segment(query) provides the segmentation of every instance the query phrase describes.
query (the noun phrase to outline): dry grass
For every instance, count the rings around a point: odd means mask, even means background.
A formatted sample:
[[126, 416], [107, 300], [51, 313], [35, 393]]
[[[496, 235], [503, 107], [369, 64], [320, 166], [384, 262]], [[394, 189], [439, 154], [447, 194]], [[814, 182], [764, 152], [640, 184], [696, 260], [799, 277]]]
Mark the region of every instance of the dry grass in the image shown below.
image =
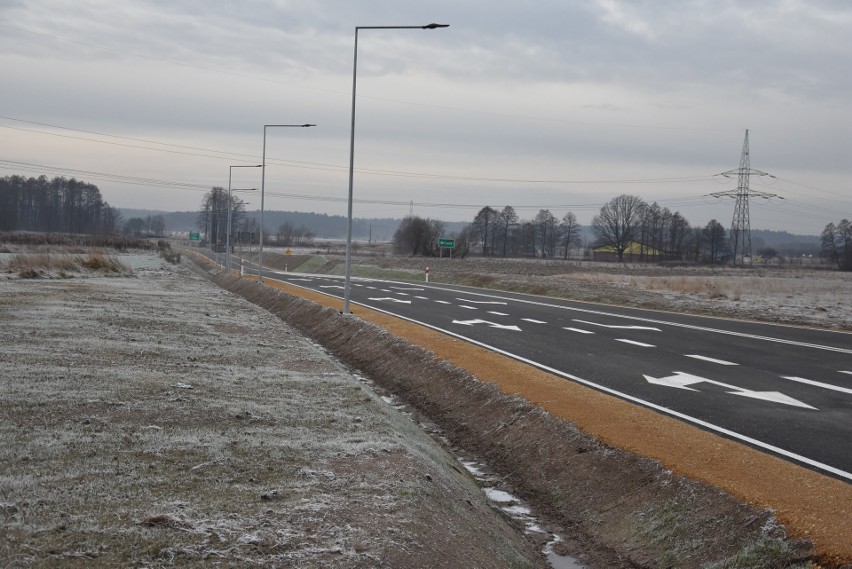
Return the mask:
[[129, 268], [116, 258], [99, 252], [95, 252], [87, 255], [75, 255], [50, 253], [28, 254], [18, 254], [12, 257], [5, 265], [0, 262], [0, 270], [4, 269], [7, 272], [16, 273], [23, 278], [36, 278], [49, 276], [56, 274], [61, 277], [68, 277], [72, 273], [83, 273], [87, 271], [107, 275], [127, 275], [132, 272]]

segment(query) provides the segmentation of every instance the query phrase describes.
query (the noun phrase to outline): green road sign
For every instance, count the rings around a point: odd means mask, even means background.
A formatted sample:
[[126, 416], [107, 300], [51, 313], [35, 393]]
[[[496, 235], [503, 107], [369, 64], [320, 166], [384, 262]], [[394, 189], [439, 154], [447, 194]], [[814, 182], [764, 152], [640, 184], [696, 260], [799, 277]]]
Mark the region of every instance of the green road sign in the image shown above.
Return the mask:
[[200, 233], [198, 232], [190, 232], [189, 235], [189, 240], [199, 241], [200, 239]]
[[438, 244], [439, 248], [455, 248], [455, 240], [453, 239], [438, 239]]

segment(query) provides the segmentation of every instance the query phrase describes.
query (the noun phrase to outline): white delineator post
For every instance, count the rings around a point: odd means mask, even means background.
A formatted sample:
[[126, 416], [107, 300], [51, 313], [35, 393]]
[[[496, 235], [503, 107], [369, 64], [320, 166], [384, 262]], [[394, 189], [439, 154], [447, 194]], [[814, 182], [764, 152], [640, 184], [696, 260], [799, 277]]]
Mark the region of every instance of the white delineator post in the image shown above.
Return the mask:
[[425, 270], [425, 282], [429, 283], [429, 275], [430, 271], [429, 267], [426, 267]]

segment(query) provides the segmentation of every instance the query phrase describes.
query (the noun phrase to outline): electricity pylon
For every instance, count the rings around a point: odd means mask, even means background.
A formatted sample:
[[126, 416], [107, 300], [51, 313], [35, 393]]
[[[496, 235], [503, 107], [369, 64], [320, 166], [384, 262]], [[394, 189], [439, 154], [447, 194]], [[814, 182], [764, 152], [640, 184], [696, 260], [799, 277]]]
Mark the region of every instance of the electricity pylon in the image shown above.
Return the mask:
[[739, 168], [718, 174], [725, 177], [730, 178], [737, 174], [738, 182], [736, 190], [709, 194], [714, 197], [732, 197], [736, 199], [734, 212], [731, 225], [730, 236], [733, 263], [752, 264], [752, 250], [750, 230], [749, 201], [753, 196], [768, 199], [774, 197], [781, 197], [774, 194], [750, 190], [749, 185], [750, 176], [763, 176], [776, 177], [768, 173], [750, 168], [750, 159], [748, 129], [746, 130]]

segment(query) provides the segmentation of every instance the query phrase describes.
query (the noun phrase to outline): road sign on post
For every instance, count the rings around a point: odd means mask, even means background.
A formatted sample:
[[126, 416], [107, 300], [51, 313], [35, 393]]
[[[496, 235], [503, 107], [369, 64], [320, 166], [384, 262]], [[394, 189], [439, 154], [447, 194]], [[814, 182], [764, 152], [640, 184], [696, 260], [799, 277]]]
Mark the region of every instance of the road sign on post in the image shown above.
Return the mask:
[[455, 240], [453, 239], [449, 239], [442, 238], [438, 239], [438, 244], [439, 248], [448, 248], [452, 249], [455, 248]]
[[190, 232], [189, 235], [189, 240], [192, 241], [200, 241], [200, 233], [198, 232]]

